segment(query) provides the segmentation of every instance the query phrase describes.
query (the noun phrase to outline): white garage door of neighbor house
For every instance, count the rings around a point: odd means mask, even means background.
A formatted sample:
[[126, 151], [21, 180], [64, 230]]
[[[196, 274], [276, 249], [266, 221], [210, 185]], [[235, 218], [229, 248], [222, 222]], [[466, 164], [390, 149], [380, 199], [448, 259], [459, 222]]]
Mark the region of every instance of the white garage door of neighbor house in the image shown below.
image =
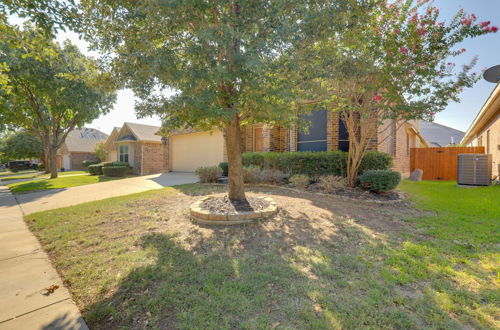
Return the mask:
[[223, 161], [223, 135], [221, 131], [216, 131], [211, 134], [207, 132], [194, 133], [175, 136], [170, 137], [171, 153], [171, 163], [173, 171], [190, 172], [195, 171], [198, 167], [205, 166], [212, 166], [217, 165]]

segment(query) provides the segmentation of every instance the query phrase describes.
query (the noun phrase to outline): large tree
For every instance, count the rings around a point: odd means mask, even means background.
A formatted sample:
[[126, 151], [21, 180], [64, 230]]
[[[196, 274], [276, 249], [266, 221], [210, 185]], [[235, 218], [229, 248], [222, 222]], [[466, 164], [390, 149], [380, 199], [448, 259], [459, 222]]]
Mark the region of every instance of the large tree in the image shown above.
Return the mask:
[[462, 9], [448, 22], [440, 20], [438, 9], [428, 1], [401, 0], [397, 1], [369, 0], [362, 2], [355, 0], [344, 0], [349, 9], [342, 12], [338, 19], [345, 28], [323, 38], [301, 53], [309, 62], [300, 71], [300, 85], [310, 93], [310, 98], [299, 102], [303, 106], [321, 105], [339, 113], [345, 123], [349, 136], [349, 150], [347, 178], [350, 185], [354, 185], [362, 157], [373, 142], [373, 138], [379, 136], [378, 143], [384, 142], [392, 130], [396, 129], [406, 121], [423, 119], [432, 120], [437, 112], [444, 110], [450, 101], [458, 102], [460, 93], [463, 88], [471, 87], [480, 77], [471, 70], [477, 60], [473, 57], [468, 65], [457, 68], [452, 59], [467, 51], [459, 46], [465, 38], [472, 38], [499, 30], [488, 21], [479, 22], [474, 14], [466, 14]]
[[68, 42], [62, 46], [48, 37], [46, 33], [26, 24], [23, 29], [11, 28], [6, 38], [3, 38], [0, 44], [0, 62], [6, 65], [0, 69], [4, 79], [0, 84], [0, 111], [4, 122], [9, 126], [23, 129], [36, 135], [41, 141], [49, 162], [51, 178], [57, 178], [56, 154], [70, 131], [91, 121], [110, 110], [115, 98], [113, 81], [108, 74], [100, 69], [94, 60], [81, 54], [77, 47]]
[[21, 130], [8, 134], [3, 138], [0, 139], [0, 152], [2, 155], [2, 157], [13, 160], [18, 159], [31, 159], [36, 158], [43, 159], [43, 150], [42, 145], [40, 139], [36, 136], [28, 132]]
[[[127, 87], [131, 88], [141, 100], [135, 107], [141, 117], [154, 114], [162, 117], [165, 131], [187, 126], [199, 129], [220, 129], [224, 132], [229, 166], [228, 196], [230, 200], [245, 200], [242, 171], [241, 126], [258, 122], [276, 124], [286, 124], [295, 120], [297, 113], [292, 110], [291, 104], [295, 97], [287, 81], [287, 71], [292, 69], [290, 61], [283, 61], [284, 55], [293, 52], [297, 41], [315, 33], [315, 14], [329, 16], [333, 25], [336, 1], [313, 1], [308, 3], [298, 0], [259, 1], [255, 0], [190, 1], [172, 0], [164, 1], [156, 0], [146, 1], [80, 0], [82, 14], [86, 20], [83, 31], [94, 46], [106, 53], [117, 54], [110, 58], [114, 70]], [[168, 90], [174, 91], [174, 96], [166, 96]]]

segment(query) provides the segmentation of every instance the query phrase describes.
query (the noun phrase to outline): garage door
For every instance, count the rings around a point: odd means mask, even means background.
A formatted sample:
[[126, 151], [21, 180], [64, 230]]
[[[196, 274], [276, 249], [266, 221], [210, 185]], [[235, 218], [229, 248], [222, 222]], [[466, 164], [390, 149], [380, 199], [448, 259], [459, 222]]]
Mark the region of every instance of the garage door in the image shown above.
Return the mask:
[[205, 166], [212, 166], [217, 165], [223, 161], [223, 134], [219, 130], [212, 133], [205, 132], [186, 134], [170, 137], [169, 141], [171, 148], [171, 157], [170, 159], [173, 171], [190, 172], [195, 171], [198, 167]]

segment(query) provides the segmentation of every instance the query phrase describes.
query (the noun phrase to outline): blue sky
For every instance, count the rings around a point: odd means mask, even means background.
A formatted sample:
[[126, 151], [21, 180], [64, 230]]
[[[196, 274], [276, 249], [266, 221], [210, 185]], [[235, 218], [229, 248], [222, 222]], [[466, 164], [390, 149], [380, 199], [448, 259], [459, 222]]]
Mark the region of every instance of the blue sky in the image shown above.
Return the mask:
[[[442, 124], [461, 130], [466, 131], [494, 88], [494, 84], [481, 79], [474, 87], [463, 91], [460, 96], [462, 102], [449, 104], [445, 110], [437, 114], [435, 121]], [[456, 64], [466, 64], [473, 56], [478, 55], [479, 60], [475, 69], [479, 74], [483, 68], [500, 64], [500, 32], [482, 36], [477, 38], [464, 41], [461, 46], [467, 50], [465, 54], [457, 59]], [[500, 0], [435, 0], [435, 5], [440, 8], [440, 12], [443, 18], [449, 20], [460, 8], [464, 8], [465, 12], [477, 14], [479, 21], [490, 20], [494, 26], [500, 26]]]
[[[481, 79], [473, 88], [464, 90], [460, 95], [461, 103], [452, 103], [443, 111], [436, 115], [435, 122], [465, 131], [469, 126], [496, 85]], [[99, 129], [104, 132], [109, 134], [114, 126], [121, 126], [125, 122], [134, 122], [160, 126], [160, 119], [156, 117], [151, 118], [137, 119], [135, 115], [133, 93], [129, 90], [123, 90], [118, 92], [117, 100], [112, 111], [86, 126]], [[500, 32], [465, 41], [458, 47], [467, 49], [466, 53], [453, 61], [458, 65], [467, 64], [476, 54], [480, 58], [474, 71], [481, 73], [482, 68], [500, 64]], [[448, 22], [454, 14], [462, 7], [468, 14], [475, 13], [478, 17], [478, 21], [489, 20], [492, 24], [500, 27], [500, 0], [435, 0], [434, 4], [440, 9], [441, 17]], [[76, 34], [70, 32], [58, 34], [58, 41], [69, 39], [80, 47], [85, 52], [91, 55], [97, 55], [86, 51], [86, 43], [79, 39]], [[20, 19], [10, 18], [15, 23], [20, 23]]]

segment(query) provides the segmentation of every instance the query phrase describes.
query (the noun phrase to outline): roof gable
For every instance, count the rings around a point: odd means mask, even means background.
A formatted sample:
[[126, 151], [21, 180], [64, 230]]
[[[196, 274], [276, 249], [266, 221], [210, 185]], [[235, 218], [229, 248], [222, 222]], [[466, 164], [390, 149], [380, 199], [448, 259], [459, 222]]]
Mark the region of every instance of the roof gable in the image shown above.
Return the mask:
[[91, 128], [87, 128], [85, 127], [80, 129], [75, 129], [68, 134], [65, 141], [65, 147], [68, 152], [94, 152], [95, 146], [101, 142], [105, 142], [108, 137], [108, 135], [98, 130]]
[[442, 147], [452, 144], [459, 144], [465, 134], [465, 132], [443, 125], [437, 123], [425, 121], [421, 120], [420, 123], [420, 127], [419, 131], [423, 138], [428, 141], [430, 145]]

